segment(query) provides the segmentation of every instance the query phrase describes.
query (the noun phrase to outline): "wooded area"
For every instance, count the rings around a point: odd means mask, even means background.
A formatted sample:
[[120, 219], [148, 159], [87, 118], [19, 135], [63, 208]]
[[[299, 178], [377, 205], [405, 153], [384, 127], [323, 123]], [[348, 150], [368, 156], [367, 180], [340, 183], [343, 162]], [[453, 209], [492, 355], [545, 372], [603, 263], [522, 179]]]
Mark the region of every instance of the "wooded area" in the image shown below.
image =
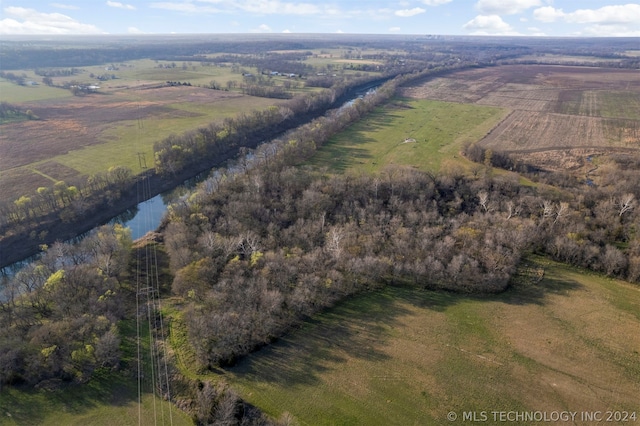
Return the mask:
[[[132, 337], [124, 331], [134, 319], [148, 321], [148, 333], [156, 340], [150, 345], [165, 364], [167, 382], [156, 386], [159, 394], [190, 413], [199, 425], [225, 420], [259, 425], [269, 423], [255, 408], [242, 405], [238, 395], [222, 382], [215, 384], [182, 374], [175, 351], [167, 351], [169, 333], [162, 324], [163, 311], [140, 304], [141, 284], [158, 277], [157, 288], [143, 288], [159, 297], [172, 297], [171, 312], [184, 326], [186, 344], [195, 355], [196, 370], [203, 373], [231, 366], [248, 354], [290, 332], [313, 315], [359, 293], [395, 286], [468, 294], [498, 293], [507, 290], [522, 259], [534, 253], [609, 276], [640, 284], [640, 208], [640, 156], [635, 153], [614, 153], [598, 158], [599, 173], [588, 182], [569, 173], [544, 171], [470, 142], [462, 154], [476, 163], [470, 171], [444, 166], [439, 173], [424, 172], [400, 165], [390, 165], [377, 175], [337, 175], [306, 163], [335, 135], [396, 96], [400, 87], [457, 69], [494, 65], [497, 59], [511, 60], [526, 48], [494, 49], [484, 63], [467, 50], [437, 67], [424, 67], [423, 57], [402, 73], [400, 63], [375, 92], [291, 130], [286, 130], [327, 109], [352, 87], [373, 80], [364, 78], [287, 100], [283, 105], [240, 115], [181, 135], [171, 135], [156, 143], [153, 174], [158, 179], [174, 179], [192, 168], [237, 157], [227, 169], [218, 169], [195, 190], [172, 205], [158, 232], [134, 244], [127, 228], [105, 225], [76, 243], [57, 243], [43, 247], [43, 256], [12, 277], [4, 277], [0, 294], [0, 385], [54, 387], [60, 383], [85, 383], [97, 371], [119, 370], [142, 375], [130, 351]], [[0, 232], [32, 233], [47, 220], [73, 221], [107, 206], [149, 183], [124, 167], [114, 167], [77, 185], [60, 182], [2, 207]], [[268, 67], [256, 57], [251, 66]]]

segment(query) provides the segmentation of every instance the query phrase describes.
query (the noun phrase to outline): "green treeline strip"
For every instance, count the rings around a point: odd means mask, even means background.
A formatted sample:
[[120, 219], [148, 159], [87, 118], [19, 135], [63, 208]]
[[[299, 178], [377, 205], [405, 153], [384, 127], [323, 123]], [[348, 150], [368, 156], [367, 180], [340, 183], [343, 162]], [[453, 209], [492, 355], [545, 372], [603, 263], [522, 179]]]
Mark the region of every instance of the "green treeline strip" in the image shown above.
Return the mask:
[[38, 117], [34, 115], [30, 109], [25, 111], [21, 108], [15, 105], [11, 104], [7, 102], [0, 102], [0, 124], [11, 121], [15, 121], [37, 119]]
[[[201, 170], [233, 157], [243, 148], [254, 148], [311, 115], [324, 111], [352, 87], [360, 86], [372, 80], [366, 78], [352, 80], [349, 85], [341, 84], [322, 91], [298, 96], [287, 101], [285, 105], [241, 114], [234, 118], [225, 119], [221, 125], [215, 124], [180, 135], [172, 135], [154, 145], [155, 175], [171, 179], [177, 175], [183, 177], [191, 170]], [[71, 223], [94, 216], [96, 212], [109, 208], [121, 198], [135, 194], [138, 178], [129, 168], [117, 166], [107, 172], [90, 176], [85, 181], [56, 183], [53, 188], [38, 188], [37, 193], [24, 195], [12, 203], [0, 205], [0, 236], [33, 240], [34, 245], [38, 244], [37, 237], [45, 241], [54, 241], [59, 237], [47, 234], [49, 225], [61, 221]], [[448, 67], [431, 69], [420, 72], [410, 72], [391, 81], [386, 87], [378, 90], [385, 97], [377, 96], [366, 103], [356, 103], [355, 108], [349, 108], [349, 114], [330, 114], [314, 125], [326, 126], [321, 132], [327, 135], [333, 134], [351, 122], [357, 121], [362, 115], [394, 94], [396, 85], [412, 80], [425, 78], [468, 66], [458, 64]], [[305, 140], [303, 145], [313, 141]]]

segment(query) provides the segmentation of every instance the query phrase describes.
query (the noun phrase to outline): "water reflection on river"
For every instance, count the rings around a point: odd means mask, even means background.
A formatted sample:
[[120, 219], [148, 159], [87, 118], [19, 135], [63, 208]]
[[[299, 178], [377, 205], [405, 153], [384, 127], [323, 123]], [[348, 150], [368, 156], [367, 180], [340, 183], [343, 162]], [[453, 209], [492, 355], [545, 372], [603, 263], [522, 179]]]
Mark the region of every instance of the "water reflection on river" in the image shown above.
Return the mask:
[[[167, 210], [167, 206], [176, 201], [182, 196], [189, 193], [201, 182], [207, 179], [211, 173], [217, 173], [215, 168], [209, 171], [201, 173], [173, 189], [160, 194], [112, 218], [108, 223], [113, 224], [118, 223], [130, 228], [134, 240], [142, 237], [148, 232], [156, 230], [159, 226], [163, 217]], [[38, 259], [39, 253], [0, 269], [0, 276], [12, 276], [27, 264]], [[378, 84], [356, 90], [353, 98], [343, 103], [338, 109], [340, 111], [350, 106], [357, 100], [365, 97], [376, 92]], [[235, 173], [233, 165], [227, 164], [227, 173]], [[253, 154], [249, 152], [246, 158], [253, 160]], [[82, 239], [84, 235], [79, 235], [71, 241]]]

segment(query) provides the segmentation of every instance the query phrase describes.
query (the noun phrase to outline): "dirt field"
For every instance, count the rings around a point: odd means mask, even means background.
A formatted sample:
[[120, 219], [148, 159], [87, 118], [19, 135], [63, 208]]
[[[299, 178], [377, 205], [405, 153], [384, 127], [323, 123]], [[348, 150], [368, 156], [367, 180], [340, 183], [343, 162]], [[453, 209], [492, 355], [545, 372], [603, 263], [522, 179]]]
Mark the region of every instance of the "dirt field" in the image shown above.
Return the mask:
[[578, 158], [614, 150], [640, 150], [640, 73], [634, 70], [626, 70], [561, 66], [532, 65], [528, 66], [506, 66], [462, 71], [442, 78], [437, 78], [416, 86], [404, 88], [402, 94], [407, 97], [496, 106], [510, 109], [514, 111], [479, 143], [494, 150], [512, 153], [543, 168], [579, 167], [585, 163]]
[[[92, 165], [87, 162], [101, 163], [97, 159], [91, 160], [91, 151], [81, 149], [121, 141], [131, 146], [137, 134], [141, 140], [139, 151], [148, 151], [155, 140], [161, 140], [161, 134], [180, 133], [241, 111], [257, 108], [266, 102], [273, 104], [273, 100], [256, 99], [236, 93], [187, 86], [171, 87], [160, 87], [156, 84], [129, 88], [125, 87], [112, 92], [92, 94], [87, 96], [24, 102], [21, 107], [32, 110], [39, 120], [3, 124], [0, 134], [0, 200], [10, 201], [20, 196], [33, 194], [38, 186], [47, 186], [58, 180], [72, 181], [89, 173], [97, 164]], [[65, 165], [62, 156], [71, 152], [87, 156], [85, 167], [77, 168], [70, 164]], [[101, 156], [103, 162], [105, 156], [99, 154], [100, 148], [94, 157]]]

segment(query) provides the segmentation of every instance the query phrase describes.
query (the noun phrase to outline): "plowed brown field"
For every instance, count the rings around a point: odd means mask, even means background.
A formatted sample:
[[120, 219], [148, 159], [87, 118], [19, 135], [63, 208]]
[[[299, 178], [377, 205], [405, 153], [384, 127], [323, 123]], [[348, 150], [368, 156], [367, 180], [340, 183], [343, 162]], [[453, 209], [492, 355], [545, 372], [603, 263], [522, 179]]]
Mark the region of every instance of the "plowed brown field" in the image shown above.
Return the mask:
[[514, 65], [462, 71], [413, 86], [404, 88], [402, 94], [408, 97], [497, 106], [510, 109], [514, 111], [479, 143], [493, 150], [514, 154], [526, 161], [545, 168], [578, 167], [584, 163], [581, 159], [589, 155], [622, 150], [640, 151], [640, 73], [635, 70], [628, 70], [582, 67], [535, 65], [518, 67]]
[[[252, 97], [236, 93], [189, 86], [163, 87], [156, 83], [132, 87], [122, 87], [110, 92], [95, 93], [82, 97], [73, 97], [20, 103], [21, 108], [31, 110], [39, 119], [3, 124], [0, 130], [0, 202], [9, 202], [23, 195], [33, 195], [39, 186], [49, 186], [57, 180], [64, 180], [68, 183], [83, 181], [87, 174], [104, 171], [109, 167], [105, 154], [105, 150], [130, 154], [125, 148], [133, 149], [133, 153], [127, 159], [135, 162], [135, 149], [129, 147], [134, 143], [138, 144], [137, 151], [146, 151], [150, 156], [152, 143], [172, 133], [177, 134], [216, 121], [220, 121], [239, 112], [278, 104], [272, 100]], [[76, 170], [73, 164], [63, 164], [62, 157], [69, 153], [83, 153], [85, 167]], [[108, 144], [114, 145], [107, 148], [103, 148]]]

